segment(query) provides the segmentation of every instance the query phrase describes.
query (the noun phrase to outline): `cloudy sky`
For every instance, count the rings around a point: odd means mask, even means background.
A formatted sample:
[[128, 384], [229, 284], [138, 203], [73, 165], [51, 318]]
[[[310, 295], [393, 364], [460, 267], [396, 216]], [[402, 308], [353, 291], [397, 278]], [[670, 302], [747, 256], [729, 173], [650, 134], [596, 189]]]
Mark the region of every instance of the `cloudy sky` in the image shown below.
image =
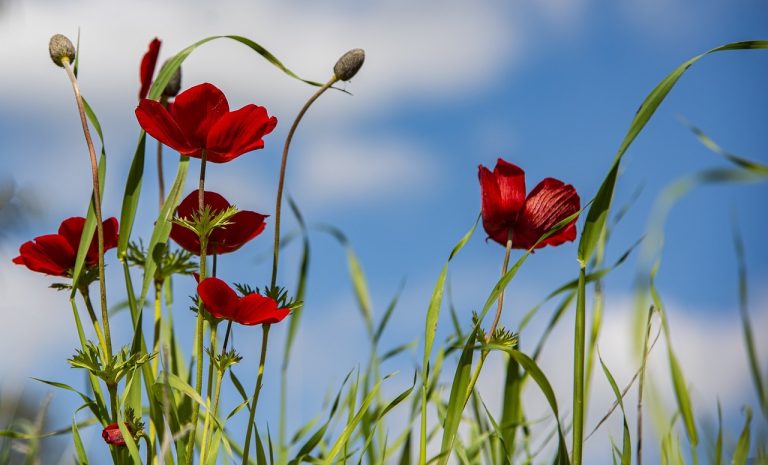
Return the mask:
[[[629, 0], [607, 4], [590, 0], [544, 0], [532, 2], [351, 2], [101, 2], [8, 1], [0, 2], [0, 137], [5, 148], [2, 199], [12, 199], [2, 213], [4, 231], [0, 231], [0, 312], [7, 322], [0, 331], [0, 389], [19, 387], [45, 393], [29, 376], [80, 382], [64, 360], [77, 343], [66, 297], [45, 287], [55, 280], [10, 264], [22, 241], [55, 231], [63, 218], [84, 214], [90, 186], [86, 153], [68, 81], [62, 71], [51, 64], [46, 49], [51, 34], [80, 35], [80, 85], [105, 130], [108, 170], [104, 204], [105, 216], [118, 216], [123, 188], [139, 130], [133, 113], [138, 89], [138, 64], [153, 36], [162, 39], [161, 60], [208, 35], [239, 34], [261, 43], [301, 77], [324, 82], [340, 54], [355, 46], [366, 49], [365, 68], [350, 82], [340, 86], [351, 93], [327, 92], [310, 111], [294, 139], [286, 187], [312, 226], [331, 224], [347, 234], [367, 273], [377, 316], [405, 280], [405, 289], [383, 346], [389, 348], [420, 337], [431, 288], [452, 246], [471, 226], [480, 209], [477, 165], [493, 166], [500, 156], [526, 169], [529, 190], [544, 177], [556, 177], [574, 185], [585, 202], [594, 195], [641, 100], [669, 72], [690, 57], [727, 42], [768, 38], [768, 7], [761, 1]], [[669, 308], [674, 347], [683, 361], [700, 417], [713, 416], [718, 398], [735, 432], [741, 420], [740, 406], [753, 400], [738, 318], [736, 270], [730, 221], [734, 212], [745, 239], [751, 287], [750, 304], [756, 331], [768, 331], [768, 253], [765, 184], [706, 186], [685, 197], [671, 212], [658, 284]], [[606, 258], [612, 262], [644, 234], [660, 191], [678, 177], [727, 165], [701, 145], [679, 119], [691, 120], [728, 151], [766, 162], [768, 102], [768, 51], [746, 51], [709, 56], [689, 70], [627, 154], [614, 205], [622, 206], [641, 193], [613, 234]], [[252, 102], [266, 107], [280, 122], [262, 150], [209, 169], [207, 186], [243, 208], [273, 215], [278, 158], [288, 126], [313, 89], [284, 75], [242, 45], [219, 39], [200, 48], [183, 64], [183, 87], [209, 81], [224, 90], [233, 109]], [[317, 227], [311, 234], [313, 255], [306, 309], [291, 368], [291, 416], [298, 425], [318, 409], [322, 393], [367, 359], [365, 336], [346, 272], [344, 250]], [[537, 251], [509, 287], [503, 323], [514, 329], [524, 312], [578, 272], [575, 244]], [[627, 381], [636, 367], [629, 342], [633, 323], [632, 284], [638, 264], [634, 257], [607, 281], [606, 325], [600, 346], [621, 385]], [[504, 251], [479, 230], [451, 268], [452, 295], [466, 325], [495, 283]], [[262, 237], [220, 261], [220, 277], [261, 285], [268, 279], [271, 223]], [[542, 367], [554, 382], [565, 411], [569, 411], [571, 320], [565, 319], [542, 356]], [[156, 209], [157, 188], [149, 162], [134, 237], [148, 238]], [[501, 360], [492, 361], [481, 383], [490, 405], [498, 405]], [[521, 336], [524, 350], [531, 350], [553, 307], [546, 307]], [[257, 353], [260, 331], [246, 328], [235, 333], [237, 348], [246, 355]], [[192, 319], [183, 309], [194, 286], [180, 281], [176, 287], [181, 331], [191, 329]], [[408, 383], [418, 354], [413, 352], [388, 368], [402, 371], [391, 390]], [[287, 248], [280, 281], [290, 286], [295, 277], [299, 250]], [[608, 386], [597, 382], [590, 425], [611, 401]], [[122, 283], [115, 258], [110, 256], [110, 301], [120, 301]], [[658, 348], [654, 368], [662, 392], [669, 393], [666, 363]], [[587, 451], [596, 460], [607, 453], [607, 438], [589, 440]], [[54, 411], [66, 417], [76, 401], [59, 392]], [[186, 193], [194, 188], [198, 162], [192, 160]], [[177, 158], [166, 150], [165, 172], [173, 173]], [[246, 378], [257, 362], [250, 356], [239, 369]], [[280, 351], [281, 329], [273, 341], [275, 358]], [[128, 343], [128, 332], [117, 330], [120, 343]], [[276, 393], [277, 385], [268, 380], [265, 393]], [[531, 391], [533, 405], [543, 405]]]

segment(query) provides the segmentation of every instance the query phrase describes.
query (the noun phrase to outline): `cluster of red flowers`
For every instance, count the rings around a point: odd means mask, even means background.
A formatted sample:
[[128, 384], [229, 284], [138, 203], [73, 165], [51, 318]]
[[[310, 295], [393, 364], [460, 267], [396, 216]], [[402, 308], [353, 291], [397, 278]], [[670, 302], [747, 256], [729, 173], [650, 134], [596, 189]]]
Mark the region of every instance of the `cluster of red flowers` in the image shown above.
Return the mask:
[[[135, 111], [139, 125], [152, 137], [183, 155], [217, 163], [226, 163], [248, 152], [265, 147], [263, 137], [272, 132], [278, 119], [269, 116], [265, 107], [250, 104], [232, 112], [222, 91], [210, 83], [199, 84], [177, 95], [172, 103], [147, 99], [161, 43], [155, 38], [141, 61], [139, 103]], [[575, 219], [557, 231], [550, 232], [554, 226], [578, 212], [580, 207], [579, 197], [573, 187], [553, 178], [545, 178], [526, 196], [524, 170], [499, 158], [493, 172], [480, 164], [479, 171], [481, 189], [483, 226], [489, 238], [508, 248], [527, 249], [558, 245], [576, 238]], [[210, 277], [198, 282], [197, 291], [206, 311], [214, 318], [228, 320], [245, 325], [275, 324], [289, 315], [290, 309], [280, 307], [275, 299], [255, 293], [240, 296], [225, 282], [215, 277]], [[23, 244], [13, 262], [24, 265], [31, 270], [55, 276], [72, 277], [73, 270], [85, 223], [85, 218], [75, 217], [62, 222], [57, 234], [40, 236]], [[228, 219], [226, 225], [214, 229], [207, 237], [206, 256], [234, 252], [264, 231], [267, 215], [240, 209]], [[201, 254], [201, 240], [198, 233], [174, 222], [169, 237], [185, 250], [197, 255]], [[176, 216], [190, 221], [201, 209], [198, 190], [188, 195], [177, 207]], [[230, 203], [218, 193], [205, 190], [202, 201], [204, 209], [215, 215], [230, 208]], [[114, 217], [104, 221], [104, 250], [116, 247], [118, 239], [118, 222]], [[107, 444], [124, 447], [125, 443], [116, 422], [104, 427], [102, 435]], [[95, 237], [91, 242], [85, 261], [86, 267], [96, 267], [98, 262], [98, 245]], [[178, 88], [164, 92], [165, 98], [178, 92]]]

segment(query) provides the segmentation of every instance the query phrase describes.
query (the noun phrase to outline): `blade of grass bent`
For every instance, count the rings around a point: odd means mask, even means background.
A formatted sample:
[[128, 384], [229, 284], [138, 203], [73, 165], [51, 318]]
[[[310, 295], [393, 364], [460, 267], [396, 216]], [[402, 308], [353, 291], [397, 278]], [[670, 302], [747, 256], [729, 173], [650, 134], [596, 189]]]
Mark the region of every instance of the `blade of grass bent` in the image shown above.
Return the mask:
[[580, 262], [585, 265], [591, 258], [595, 250], [599, 238], [603, 232], [610, 209], [619, 168], [623, 156], [629, 147], [650, 119], [680, 78], [691, 66], [702, 58], [710, 54], [723, 51], [758, 49], [768, 49], [768, 40], [736, 42], [714, 48], [690, 59], [676, 68], [661, 81], [646, 97], [636, 113], [624, 138], [619, 148], [612, 164], [594, 199], [594, 203], [588, 211], [578, 249], [578, 257]]

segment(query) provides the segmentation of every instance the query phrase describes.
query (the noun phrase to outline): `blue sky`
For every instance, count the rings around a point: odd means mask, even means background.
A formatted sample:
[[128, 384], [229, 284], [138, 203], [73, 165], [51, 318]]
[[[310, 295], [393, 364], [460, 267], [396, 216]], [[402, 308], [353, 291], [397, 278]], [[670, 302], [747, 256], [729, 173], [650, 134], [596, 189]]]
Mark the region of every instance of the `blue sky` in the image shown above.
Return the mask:
[[[15, 353], [26, 342], [25, 357], [0, 357], [4, 382], [42, 391], [27, 378], [39, 376], [77, 382], [78, 376], [63, 362], [76, 343], [66, 298], [44, 287], [53, 280], [10, 264], [20, 242], [55, 230], [62, 218], [83, 214], [89, 190], [86, 154], [67, 79], [48, 59], [46, 45], [51, 34], [81, 35], [81, 87], [104, 125], [109, 159], [104, 214], [116, 217], [138, 130], [134, 116], [140, 59], [152, 37], [162, 38], [161, 60], [200, 38], [215, 34], [241, 34], [262, 44], [302, 77], [325, 81], [334, 62], [345, 50], [359, 46], [367, 51], [366, 65], [345, 88], [353, 94], [328, 93], [311, 109], [294, 140], [286, 186], [311, 225], [332, 224], [347, 234], [365, 269], [379, 315], [405, 278], [407, 284], [385, 345], [389, 347], [419, 337], [432, 286], [451, 248], [472, 224], [480, 209], [477, 165], [493, 166], [500, 156], [526, 169], [528, 190], [549, 175], [574, 185], [585, 202], [594, 195], [641, 100], [665, 75], [688, 58], [726, 42], [768, 38], [768, 7], [760, 1], [625, 1], [608, 4], [587, 0], [547, 0], [529, 3], [392, 2], [268, 3], [257, 7], [234, 1], [224, 6], [195, 2], [110, 4], [9, 1], [0, 7], [0, 37], [3, 41], [0, 95], [0, 134], [7, 155], [3, 176], [13, 179], [21, 197], [31, 198], [39, 211], [18, 228], [3, 233], [0, 252], [1, 313], [13, 319], [0, 332], [2, 354]], [[707, 186], [686, 197], [671, 213], [659, 286], [670, 309], [675, 341], [703, 412], [713, 412], [717, 395], [730, 407], [729, 420], [739, 423], [738, 407], [753, 398], [740, 339], [730, 217], [735, 210], [746, 242], [756, 332], [768, 330], [766, 185]], [[689, 70], [626, 155], [614, 205], [623, 206], [641, 186], [642, 193], [616, 231], [607, 253], [610, 262], [644, 234], [658, 192], [677, 178], [726, 163], [705, 149], [677, 118], [685, 116], [730, 152], [765, 162], [768, 108], [768, 51], [747, 51], [710, 55]], [[280, 120], [264, 149], [209, 169], [207, 185], [241, 207], [272, 215], [279, 153], [291, 120], [312, 89], [279, 73], [239, 44], [218, 40], [199, 49], [184, 65], [183, 88], [208, 80], [223, 89], [234, 109], [251, 102], [266, 106]], [[365, 340], [347, 277], [343, 250], [328, 236], [314, 229], [312, 266], [306, 311], [295, 358], [296, 417], [315, 412], [319, 396], [366, 356], [355, 357]], [[536, 252], [509, 288], [503, 322], [514, 328], [521, 314], [554, 288], [577, 274], [574, 244]], [[457, 308], [466, 317], [484, 301], [499, 272], [503, 250], [479, 231], [452, 266], [451, 276]], [[630, 298], [637, 261], [631, 260], [608, 281], [608, 329], [601, 345], [625, 380], [633, 370], [625, 335], [632, 320]], [[263, 236], [220, 262], [222, 278], [260, 285], [267, 281], [272, 229], [269, 225]], [[566, 405], [569, 364], [557, 351], [568, 350], [569, 326], [566, 322], [542, 363], [563, 386], [558, 395]], [[148, 237], [157, 203], [152, 164], [148, 163], [135, 237]], [[239, 351], [255, 354], [260, 331], [244, 329], [235, 334]], [[289, 285], [295, 277], [298, 249], [287, 249], [280, 279]], [[182, 317], [192, 282], [177, 285], [177, 314]], [[113, 256], [110, 298], [119, 301], [121, 282]], [[548, 317], [542, 314], [522, 341], [533, 340]], [[410, 372], [417, 356], [411, 355], [392, 368]], [[186, 192], [193, 190], [198, 164], [192, 161]], [[482, 384], [492, 398], [497, 381], [490, 374]], [[174, 171], [175, 157], [166, 150], [166, 173]], [[725, 371], [715, 375], [706, 361], [716, 359]], [[282, 335], [278, 331], [272, 346], [277, 358]], [[661, 356], [657, 372], [662, 379], [667, 369]], [[714, 338], [723, 341], [717, 351], [708, 342]], [[71, 400], [58, 393], [56, 401], [64, 405]]]

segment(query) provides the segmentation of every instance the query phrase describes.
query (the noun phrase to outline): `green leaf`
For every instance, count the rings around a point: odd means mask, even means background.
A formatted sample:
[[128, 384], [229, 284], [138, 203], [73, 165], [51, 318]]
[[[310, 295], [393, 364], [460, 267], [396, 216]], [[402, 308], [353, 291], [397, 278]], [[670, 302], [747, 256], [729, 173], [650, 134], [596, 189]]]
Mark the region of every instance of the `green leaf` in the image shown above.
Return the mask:
[[632, 444], [630, 439], [630, 435], [624, 407], [622, 394], [614, 378], [598, 352], [598, 358], [602, 367], [605, 376], [609, 383], [619, 405], [622, 413], [623, 427], [623, 441], [621, 453], [621, 465], [630, 465], [631, 461]]
[[595, 251], [598, 241], [606, 226], [606, 220], [610, 209], [619, 168], [622, 158], [629, 147], [645, 126], [660, 105], [686, 70], [703, 57], [716, 52], [733, 50], [763, 49], [768, 48], [768, 41], [747, 41], [731, 43], [712, 49], [687, 61], [679, 66], [668, 75], [648, 94], [635, 115], [614, 159], [613, 163], [595, 196], [593, 204], [587, 214], [578, 249], [578, 258], [583, 267], [589, 262]]
[[745, 417], [745, 422], [736, 447], [731, 465], [746, 465], [750, 447], [750, 426], [752, 415], [752, 411], [747, 405], [744, 409]]

